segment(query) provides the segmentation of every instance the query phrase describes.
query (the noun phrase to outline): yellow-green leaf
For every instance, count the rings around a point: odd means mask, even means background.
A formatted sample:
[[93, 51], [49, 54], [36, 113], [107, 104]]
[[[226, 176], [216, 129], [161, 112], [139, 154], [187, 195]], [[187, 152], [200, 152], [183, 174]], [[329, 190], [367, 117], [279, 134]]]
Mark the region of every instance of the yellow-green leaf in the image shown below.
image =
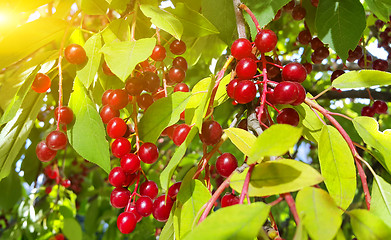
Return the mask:
[[349, 214], [353, 231], [357, 239], [368, 240], [380, 240], [391, 239], [391, 228], [383, 222], [380, 218], [368, 211], [363, 209], [355, 209], [347, 213]]
[[228, 137], [235, 146], [243, 153], [248, 156], [251, 152], [251, 148], [252, 148], [256, 140], [256, 137], [252, 134], [247, 131], [244, 130], [239, 128], [229, 128], [224, 130]]
[[386, 72], [382, 71], [372, 70], [362, 70], [358, 71], [351, 71], [341, 75], [332, 82], [332, 86], [336, 88], [342, 89], [359, 88], [366, 88], [374, 86], [383, 86], [391, 84], [391, 73]]

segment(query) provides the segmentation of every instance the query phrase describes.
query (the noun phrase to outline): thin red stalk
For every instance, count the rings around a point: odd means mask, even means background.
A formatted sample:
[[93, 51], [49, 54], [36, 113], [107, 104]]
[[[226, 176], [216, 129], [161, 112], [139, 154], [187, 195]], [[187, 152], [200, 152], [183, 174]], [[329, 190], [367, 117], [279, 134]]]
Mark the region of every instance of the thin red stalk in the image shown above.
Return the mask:
[[225, 180], [216, 190], [212, 197], [208, 202], [205, 208], [205, 210], [202, 214], [200, 218], [198, 223], [201, 223], [206, 218], [217, 200], [224, 190], [224, 189], [228, 187], [229, 185], [230, 180], [233, 175], [235, 171], [226, 179]]
[[[276, 223], [271, 211], [269, 213], [269, 217], [271, 222], [271, 226], [277, 231], [278, 235], [279, 236], [280, 236], [277, 224]], [[282, 201], [282, 199], [284, 198], [280, 197]]]
[[138, 7], [138, 3], [137, 1], [134, 7], [134, 11], [132, 20], [131, 31], [131, 40], [134, 41], [135, 41], [135, 31], [136, 25], [137, 15]]
[[242, 190], [241, 194], [240, 195], [239, 204], [243, 204], [244, 199], [247, 194], [248, 196], [249, 181], [250, 183], [251, 174], [254, 167], [254, 165], [250, 165], [250, 167], [247, 173]]
[[270, 106], [275, 110], [278, 112], [276, 113], [278, 113], [282, 112], [274, 106], [274, 105], [267, 101], [265, 101], [266, 104]]
[[138, 153], [138, 151], [140, 146], [139, 141], [138, 125], [137, 122], [138, 121], [137, 116], [138, 110], [137, 106], [136, 97], [133, 97], [132, 101], [133, 109], [132, 114], [132, 118], [134, 123], [134, 127], [136, 138], [136, 147]]
[[157, 26], [156, 28], [157, 42], [159, 46], [161, 43], [161, 41], [160, 30]]
[[348, 120], [352, 121], [353, 119], [343, 114], [339, 113], [329, 112], [330, 115], [333, 115], [342, 117]]
[[279, 196], [279, 198], [278, 198], [274, 201], [270, 203], [268, 204], [272, 206], [273, 206], [279, 203], [283, 200], [283, 197]]
[[255, 16], [249, 8], [244, 4], [240, 4], [239, 7], [240, 8], [246, 11], [249, 15], [254, 23], [256, 27], [258, 32], [262, 29], [261, 28], [258, 21]]
[[280, 196], [282, 195], [287, 203], [293, 216], [297, 226], [298, 225], [299, 225], [300, 220], [296, 209], [295, 202], [293, 198], [290, 193], [284, 193], [286, 194], [281, 194]]
[[263, 89], [261, 98], [261, 102], [260, 109], [257, 116], [259, 123], [262, 123], [261, 118], [262, 114], [264, 110], [266, 100], [267, 86], [267, 80], [268, 82], [267, 76], [266, 61], [265, 54], [263, 53], [261, 54], [262, 66], [262, 71], [263, 79], [262, 83], [263, 85]]
[[355, 160], [358, 172], [360, 176], [366, 201], [366, 204], [369, 211], [370, 207], [371, 197], [369, 191], [365, 173], [362, 167], [361, 162], [356, 159], [360, 157], [355, 147], [353, 142], [350, 138], [349, 136], [340, 124], [333, 118], [329, 112], [318, 104], [312, 101], [308, 98], [305, 98], [305, 103], [311, 107], [317, 110], [327, 118], [334, 126], [339, 132], [347, 143], [350, 149]]
[[127, 206], [125, 210], [125, 212], [128, 212], [131, 205], [132, 200], [133, 198], [137, 193], [137, 191], [140, 179], [140, 175], [139, 173], [137, 177], [137, 181], [135, 187], [135, 188], [130, 198], [129, 199]]

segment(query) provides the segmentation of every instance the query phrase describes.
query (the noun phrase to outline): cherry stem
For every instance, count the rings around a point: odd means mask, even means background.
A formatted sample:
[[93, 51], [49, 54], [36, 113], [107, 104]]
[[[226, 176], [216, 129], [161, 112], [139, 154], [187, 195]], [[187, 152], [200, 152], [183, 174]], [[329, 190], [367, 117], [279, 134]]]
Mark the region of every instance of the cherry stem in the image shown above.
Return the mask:
[[299, 225], [300, 220], [296, 209], [295, 202], [293, 198], [290, 193], [284, 193], [286, 194], [281, 194], [285, 199], [285, 200], [287, 203], [293, 216], [297, 226]]
[[330, 87], [324, 90], [320, 93], [315, 96], [316, 97], [311, 98], [311, 100], [315, 100], [330, 90], [334, 88], [331, 86]]
[[348, 120], [352, 121], [353, 119], [341, 113], [329, 112], [330, 115], [333, 115], [342, 117]]
[[276, 110], [279, 115], [280, 112], [282, 112], [278, 109], [272, 104], [266, 100], [267, 101], [265, 101], [267, 105], [271, 106], [274, 110]]
[[134, 123], [134, 127], [136, 138], [136, 145], [137, 153], [140, 147], [139, 141], [139, 137], [137, 119], [137, 112], [138, 114], [137, 107], [137, 102], [136, 97], [133, 97], [132, 101], [133, 109], [132, 114], [132, 118]]
[[261, 99], [261, 103], [260, 108], [258, 114], [258, 120], [260, 124], [262, 123], [261, 119], [265, 107], [267, 88], [267, 81], [268, 83], [266, 64], [267, 63], [264, 52], [261, 55], [262, 64], [262, 68], [263, 82], [262, 80], [263, 87]]
[[135, 185], [135, 188], [129, 199], [127, 206], [125, 210], [125, 212], [129, 212], [130, 210], [131, 204], [133, 197], [137, 195], [137, 191], [140, 179], [140, 174], [138, 174], [137, 179], [137, 181]]
[[353, 142], [342, 126], [334, 119], [328, 111], [318, 104], [316, 102], [312, 101], [308, 98], [305, 98], [305, 103], [311, 107], [317, 110], [327, 118], [334, 126], [339, 132], [347, 143], [350, 149], [355, 160], [358, 172], [362, 183], [363, 189], [365, 196], [367, 208], [369, 211], [370, 207], [371, 198], [370, 193], [368, 187], [366, 176], [360, 161], [357, 160], [361, 158], [356, 149]]
[[283, 200], [283, 197], [281, 196], [280, 195], [277, 199], [270, 203], [268, 204], [272, 206], [273, 206], [279, 203]]
[[[279, 237], [280, 235], [277, 224], [276, 223], [271, 211], [269, 213], [269, 217], [271, 222], [271, 226], [277, 231]], [[284, 199], [282, 197], [277, 198], [279, 199], [281, 198], [281, 200], [280, 201]]]
[[367, 90], [369, 97], [370, 101], [373, 102], [374, 100], [369, 89], [367, 88], [365, 89]]
[[250, 9], [244, 4], [240, 4], [239, 7], [240, 8], [244, 10], [248, 13], [255, 25], [257, 29], [257, 33], [258, 32], [263, 29], [261, 28], [257, 19]]
[[254, 167], [254, 165], [250, 165], [250, 167], [247, 173], [242, 190], [242, 191], [240, 195], [239, 204], [243, 204], [245, 196], [247, 195], [248, 197], [248, 192], [249, 184], [251, 176], [252, 171]]
[[135, 31], [137, 16], [138, 6], [138, 2], [136, 2], [134, 8], [133, 16], [132, 20], [131, 33], [131, 40], [134, 41], [135, 41]]
[[160, 29], [157, 27], [156, 26], [156, 30], [157, 42], [159, 46], [161, 43]]

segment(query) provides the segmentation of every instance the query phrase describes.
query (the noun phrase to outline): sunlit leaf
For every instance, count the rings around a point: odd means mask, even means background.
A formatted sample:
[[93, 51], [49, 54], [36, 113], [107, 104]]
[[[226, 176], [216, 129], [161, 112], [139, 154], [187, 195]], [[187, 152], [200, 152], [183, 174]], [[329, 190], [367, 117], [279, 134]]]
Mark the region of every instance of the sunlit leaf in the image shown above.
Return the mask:
[[354, 233], [358, 239], [373, 240], [378, 240], [391, 239], [391, 228], [387, 225], [379, 218], [368, 211], [363, 209], [355, 209], [349, 212], [348, 212], [353, 230]]
[[339, 89], [361, 88], [365, 88], [375, 86], [385, 86], [391, 84], [391, 73], [386, 72], [382, 71], [370, 70], [361, 70], [359, 71], [351, 71], [341, 75], [332, 82], [332, 86]]
[[64, 235], [69, 239], [74, 240], [81, 240], [82, 238], [82, 230], [80, 224], [73, 218], [65, 218], [64, 220], [64, 224], [63, 231]]
[[391, 185], [387, 182], [381, 177], [375, 174], [372, 188], [371, 201], [371, 205], [370, 212], [382, 219], [390, 228], [391, 226]]
[[239, 128], [229, 128], [224, 130], [228, 137], [231, 141], [242, 153], [246, 155], [250, 155], [251, 151], [251, 149], [254, 145], [256, 138], [253, 134], [249, 133], [249, 132]]
[[106, 14], [107, 9], [109, 5], [109, 3], [104, 0], [81, 0], [81, 8], [84, 13], [91, 15], [102, 15]]

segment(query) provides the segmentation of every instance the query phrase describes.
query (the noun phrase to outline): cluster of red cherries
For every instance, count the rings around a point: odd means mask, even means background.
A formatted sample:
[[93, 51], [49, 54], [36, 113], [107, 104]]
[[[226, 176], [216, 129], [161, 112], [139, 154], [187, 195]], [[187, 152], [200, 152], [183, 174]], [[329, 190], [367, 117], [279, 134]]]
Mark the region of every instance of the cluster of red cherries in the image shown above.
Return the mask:
[[47, 179], [46, 180], [43, 185], [45, 185], [46, 186], [45, 191], [48, 195], [52, 190], [53, 184], [61, 184], [63, 187], [68, 188], [71, 186], [71, 180], [62, 178], [59, 172], [58, 166], [53, 164], [54, 165], [50, 164], [45, 167], [43, 171]]

